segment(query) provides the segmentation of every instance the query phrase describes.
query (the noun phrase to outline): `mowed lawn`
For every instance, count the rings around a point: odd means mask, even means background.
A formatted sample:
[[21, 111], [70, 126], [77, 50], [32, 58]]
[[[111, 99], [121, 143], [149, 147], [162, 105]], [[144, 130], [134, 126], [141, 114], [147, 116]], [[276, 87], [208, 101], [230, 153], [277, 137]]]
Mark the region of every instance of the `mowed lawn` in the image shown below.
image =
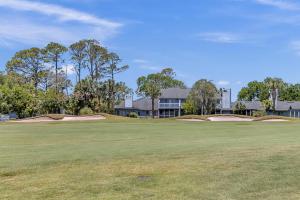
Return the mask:
[[271, 200], [300, 199], [300, 122], [282, 123], [245, 122], [233, 123], [191, 122], [134, 120], [115, 122], [111, 121], [31, 124], [0, 124], [0, 200], [48, 199], [73, 200], [99, 199], [104, 200], [134, 199], [183, 200], [187, 199], [206, 200], [222, 199], [227, 200], [239, 200], [258, 199]]

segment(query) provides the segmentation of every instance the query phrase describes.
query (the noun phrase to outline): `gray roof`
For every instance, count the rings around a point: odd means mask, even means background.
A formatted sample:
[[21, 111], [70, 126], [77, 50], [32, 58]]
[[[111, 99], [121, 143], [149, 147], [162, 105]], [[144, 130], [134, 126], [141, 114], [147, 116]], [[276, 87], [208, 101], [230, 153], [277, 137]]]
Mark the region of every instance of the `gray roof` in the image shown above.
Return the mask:
[[[135, 100], [133, 102], [133, 107], [131, 108], [126, 108], [126, 109], [139, 110], [151, 111], [152, 109], [152, 102], [150, 98], [143, 98]], [[115, 106], [116, 109], [125, 109], [125, 104], [124, 100], [123, 102], [122, 100], [121, 104]], [[154, 105], [154, 109], [157, 110], [158, 110], [158, 100], [155, 100]]]
[[[296, 102], [282, 101], [278, 101], [276, 107], [276, 111], [287, 111], [291, 109], [298, 110], [300, 110], [300, 102]], [[245, 105], [247, 110], [264, 110], [264, 108], [261, 102], [259, 101], [238, 101]], [[236, 102], [232, 104], [232, 108], [233, 110], [235, 106], [237, 102]]]
[[161, 94], [160, 98], [163, 99], [186, 99], [188, 96], [191, 90], [191, 89], [172, 88], [168, 88], [170, 89], [163, 89], [161, 92]]
[[300, 102], [295, 102], [291, 101], [293, 102], [285, 101], [278, 101], [276, 106], [276, 110], [279, 111], [287, 111], [291, 109], [298, 110], [300, 110]]
[[261, 102], [259, 101], [241, 101], [241, 103], [243, 103], [246, 107], [247, 110], [264, 110], [264, 108]]

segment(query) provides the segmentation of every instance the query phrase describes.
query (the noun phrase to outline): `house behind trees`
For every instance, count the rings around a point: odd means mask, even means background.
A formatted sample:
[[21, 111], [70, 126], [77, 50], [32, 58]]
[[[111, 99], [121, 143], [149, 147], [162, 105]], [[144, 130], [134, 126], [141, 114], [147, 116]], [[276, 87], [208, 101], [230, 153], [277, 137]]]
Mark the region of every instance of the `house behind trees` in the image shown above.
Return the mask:
[[[163, 89], [159, 98], [155, 100], [155, 111], [154, 115], [158, 118], [169, 118], [178, 117], [184, 115], [183, 105], [188, 97], [191, 90], [192, 89], [170, 88], [168, 89]], [[219, 90], [217, 104], [214, 110], [211, 114], [234, 114], [235, 110], [235, 105], [238, 103], [244, 104], [245, 108], [243, 111], [244, 115], [252, 116], [254, 112], [259, 111], [264, 111], [265, 109], [262, 102], [258, 101], [240, 101], [232, 102], [232, 98], [231, 89], [223, 89], [223, 88]], [[142, 98], [135, 100], [129, 95], [121, 104], [115, 106], [115, 114], [122, 116], [128, 116], [130, 112], [135, 112], [141, 117], [152, 117], [151, 104], [151, 98]], [[279, 101], [277, 98], [275, 107], [276, 109], [274, 112], [269, 110], [266, 114], [271, 115], [285, 116], [289, 117], [300, 118], [300, 102], [290, 101]]]

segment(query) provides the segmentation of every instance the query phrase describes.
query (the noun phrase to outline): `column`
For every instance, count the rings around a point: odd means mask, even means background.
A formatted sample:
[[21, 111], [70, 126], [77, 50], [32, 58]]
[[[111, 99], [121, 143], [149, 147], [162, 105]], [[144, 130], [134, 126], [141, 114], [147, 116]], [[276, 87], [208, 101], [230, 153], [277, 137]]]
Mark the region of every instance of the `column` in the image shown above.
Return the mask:
[[181, 99], [179, 99], [179, 114], [178, 112], [180, 118], [181, 114]]

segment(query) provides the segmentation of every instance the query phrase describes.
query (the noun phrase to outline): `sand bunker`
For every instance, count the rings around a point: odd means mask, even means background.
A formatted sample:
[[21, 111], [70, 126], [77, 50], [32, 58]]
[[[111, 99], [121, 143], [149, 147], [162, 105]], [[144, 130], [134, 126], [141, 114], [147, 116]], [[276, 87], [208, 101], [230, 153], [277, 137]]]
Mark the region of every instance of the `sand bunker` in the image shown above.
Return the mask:
[[254, 120], [250, 118], [245, 118], [230, 116], [218, 116], [216, 117], [209, 117], [208, 119], [209, 121], [222, 122], [249, 122]]
[[195, 119], [179, 119], [179, 121], [193, 122], [202, 122], [205, 120]]
[[286, 122], [290, 120], [280, 119], [270, 119], [268, 120], [263, 120], [263, 122]]
[[86, 121], [99, 120], [103, 120], [106, 118], [100, 115], [95, 115], [97, 116], [81, 116], [83, 117], [79, 116], [80, 117], [76, 116], [71, 116], [73, 117], [68, 116], [63, 118], [62, 121]]
[[23, 123], [29, 123], [46, 122], [52, 122], [69, 121], [90, 121], [103, 120], [106, 118], [100, 115], [96, 115], [94, 116], [67, 116], [65, 117], [61, 120], [55, 120], [48, 117], [40, 117], [27, 119], [19, 120], [18, 120], [14, 122]]

